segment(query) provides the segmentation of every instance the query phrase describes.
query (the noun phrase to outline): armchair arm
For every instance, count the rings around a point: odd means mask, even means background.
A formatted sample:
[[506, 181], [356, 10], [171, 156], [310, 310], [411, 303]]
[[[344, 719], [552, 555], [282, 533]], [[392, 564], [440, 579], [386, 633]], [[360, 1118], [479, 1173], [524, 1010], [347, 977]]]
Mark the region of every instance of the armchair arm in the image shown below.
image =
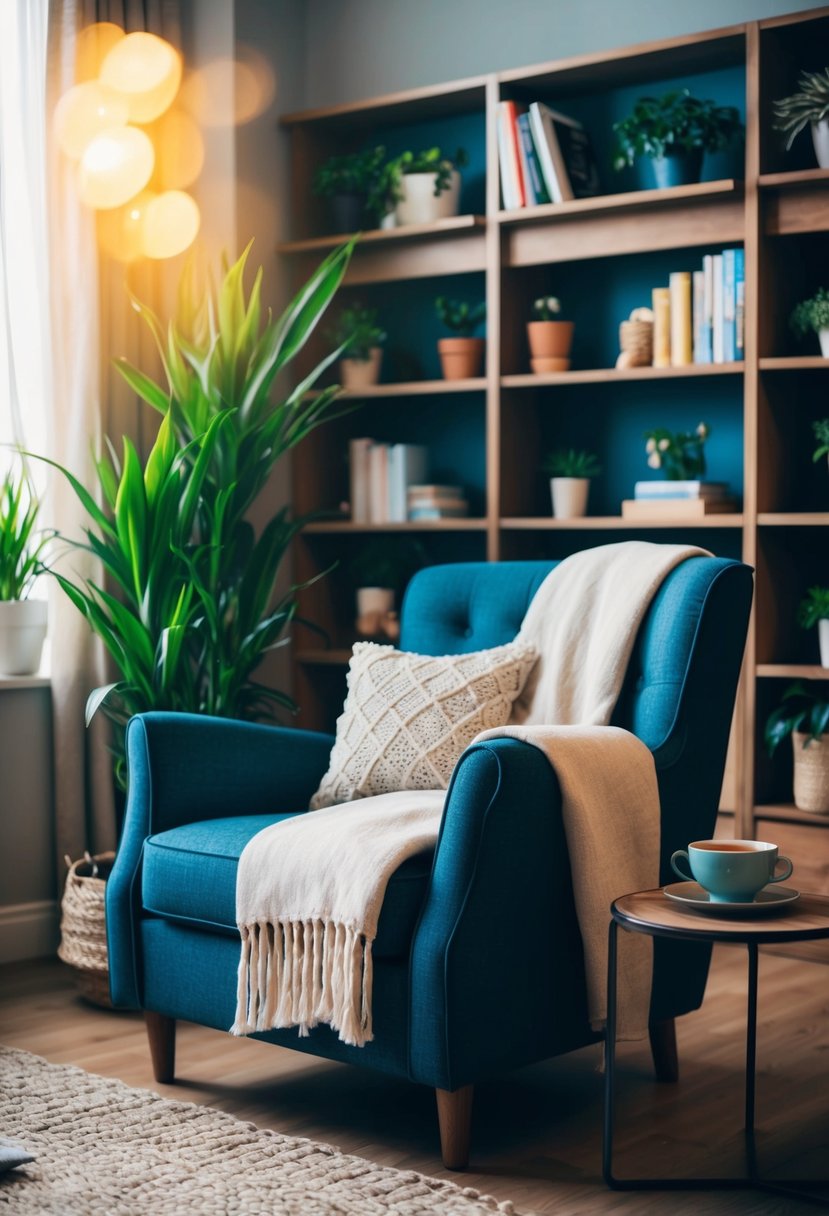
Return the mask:
[[106, 918], [112, 1000], [119, 1007], [140, 1008], [136, 932], [140, 909], [141, 863], [145, 839], [152, 834], [190, 822], [240, 814], [264, 814], [305, 808], [326, 768], [334, 738], [320, 733], [186, 714], [155, 712], [134, 716], [127, 728], [129, 790], [124, 826], [113, 871], [106, 885]]

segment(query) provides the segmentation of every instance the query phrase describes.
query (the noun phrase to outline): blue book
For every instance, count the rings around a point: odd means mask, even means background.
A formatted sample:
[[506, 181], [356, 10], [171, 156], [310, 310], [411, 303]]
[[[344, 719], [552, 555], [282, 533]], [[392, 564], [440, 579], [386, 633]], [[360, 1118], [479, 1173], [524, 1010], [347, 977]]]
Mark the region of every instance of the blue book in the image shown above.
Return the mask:
[[525, 161], [529, 174], [536, 204], [547, 203], [551, 201], [542, 174], [539, 160], [532, 137], [529, 113], [521, 113], [518, 117], [518, 126], [523, 148]]
[[727, 363], [736, 361], [736, 249], [725, 249], [722, 256], [723, 290], [723, 361]]

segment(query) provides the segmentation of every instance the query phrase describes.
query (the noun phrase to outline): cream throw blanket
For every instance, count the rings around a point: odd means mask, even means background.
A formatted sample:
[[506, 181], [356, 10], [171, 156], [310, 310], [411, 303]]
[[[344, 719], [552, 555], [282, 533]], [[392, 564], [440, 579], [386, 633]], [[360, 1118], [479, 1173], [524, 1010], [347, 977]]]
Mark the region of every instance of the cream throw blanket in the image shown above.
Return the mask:
[[[566, 559], [550, 573], [534, 597], [518, 635], [542, 653], [528, 696], [520, 698], [514, 718], [520, 725], [484, 733], [479, 739], [511, 734], [543, 749], [559, 777], [578, 919], [584, 946], [591, 1022], [598, 1029], [605, 1018], [605, 978], [609, 905], [620, 894], [657, 885], [660, 838], [658, 792], [651, 753], [633, 734], [607, 726], [623, 682], [636, 633], [662, 580], [677, 564], [703, 550], [633, 541], [582, 551]], [[297, 1025], [301, 1036], [321, 1022], [331, 1026], [345, 1043], [361, 1046], [372, 1039], [372, 945], [388, 880], [402, 862], [436, 843], [445, 797], [444, 790], [386, 794], [316, 811], [267, 827], [250, 841], [240, 857], [237, 881], [237, 918], [242, 940], [234, 1035]], [[620, 965], [619, 1037], [637, 1037], [645, 1033], [650, 995], [650, 944], [629, 936]]]

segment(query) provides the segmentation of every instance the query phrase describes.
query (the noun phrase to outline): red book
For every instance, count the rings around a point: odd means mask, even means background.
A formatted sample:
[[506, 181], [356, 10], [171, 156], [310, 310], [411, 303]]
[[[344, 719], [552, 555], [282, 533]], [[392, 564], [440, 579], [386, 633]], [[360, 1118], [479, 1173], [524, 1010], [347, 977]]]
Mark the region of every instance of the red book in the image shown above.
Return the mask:
[[527, 196], [526, 182], [524, 178], [524, 169], [519, 149], [519, 142], [520, 136], [517, 123], [519, 108], [515, 102], [509, 100], [502, 103], [507, 120], [506, 124], [511, 160], [513, 166], [514, 178], [518, 186], [519, 206], [523, 207], [527, 206]]

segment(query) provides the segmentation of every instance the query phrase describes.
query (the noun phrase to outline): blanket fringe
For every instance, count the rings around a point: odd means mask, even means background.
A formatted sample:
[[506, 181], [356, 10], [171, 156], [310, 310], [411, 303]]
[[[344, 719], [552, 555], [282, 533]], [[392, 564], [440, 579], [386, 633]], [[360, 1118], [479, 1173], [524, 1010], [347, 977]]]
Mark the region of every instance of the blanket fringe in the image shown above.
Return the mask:
[[305, 921], [258, 922], [239, 925], [242, 945], [238, 976], [236, 1017], [230, 1033], [239, 1036], [297, 1025], [301, 1038], [321, 1022], [332, 1027], [344, 1043], [360, 1047], [373, 1040], [371, 1007], [373, 982], [372, 941], [350, 925], [317, 919]]

